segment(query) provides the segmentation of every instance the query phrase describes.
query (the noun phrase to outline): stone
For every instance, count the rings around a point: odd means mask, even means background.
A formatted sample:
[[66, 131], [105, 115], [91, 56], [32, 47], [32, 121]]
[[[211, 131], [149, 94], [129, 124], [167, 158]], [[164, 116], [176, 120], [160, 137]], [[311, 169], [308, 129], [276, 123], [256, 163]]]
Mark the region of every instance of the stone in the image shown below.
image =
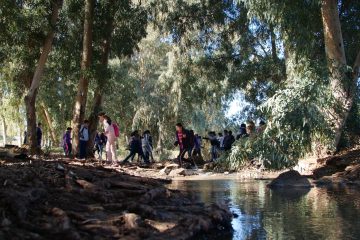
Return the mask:
[[179, 165], [177, 164], [170, 164], [168, 165], [164, 168], [161, 170], [160, 169], [160, 174], [163, 175], [169, 175], [172, 170], [180, 168], [179, 167]]
[[294, 170], [290, 170], [281, 174], [269, 184], [268, 185], [269, 188], [311, 188], [312, 186], [307, 177], [300, 175], [300, 173]]
[[204, 164], [203, 169], [208, 171], [209, 170], [213, 170], [214, 168], [214, 164], [215, 163], [212, 162]]
[[182, 168], [178, 168], [180, 169], [175, 169], [170, 172], [169, 175], [170, 176], [180, 176], [178, 175], [186, 176], [186, 169]]

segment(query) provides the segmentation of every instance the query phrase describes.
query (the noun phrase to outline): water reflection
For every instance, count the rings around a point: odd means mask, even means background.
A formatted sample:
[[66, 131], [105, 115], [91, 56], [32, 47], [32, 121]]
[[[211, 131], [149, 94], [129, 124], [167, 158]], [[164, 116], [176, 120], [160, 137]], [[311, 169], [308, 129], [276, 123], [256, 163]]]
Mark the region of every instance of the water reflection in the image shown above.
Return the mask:
[[[284, 191], [274, 191], [266, 188], [267, 181], [207, 180], [205, 181], [177, 181], [172, 183], [170, 187], [191, 192], [200, 200], [207, 203], [216, 202], [225, 202], [238, 217], [234, 219], [232, 223], [234, 231], [233, 236], [216, 236], [216, 239], [321, 239], [360, 239], [360, 191], [349, 188], [336, 189], [314, 188], [307, 190], [305, 189], [297, 191], [288, 190]], [[212, 239], [209, 237], [204, 237], [204, 239]]]

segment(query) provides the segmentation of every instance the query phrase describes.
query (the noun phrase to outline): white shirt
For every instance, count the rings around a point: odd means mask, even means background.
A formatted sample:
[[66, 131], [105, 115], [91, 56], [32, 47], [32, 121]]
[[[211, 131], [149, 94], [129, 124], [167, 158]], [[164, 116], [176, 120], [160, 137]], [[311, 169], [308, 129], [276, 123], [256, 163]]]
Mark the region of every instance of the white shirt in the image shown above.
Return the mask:
[[89, 139], [89, 133], [88, 128], [83, 125], [82, 124], [80, 131], [80, 140], [83, 141], [88, 141]]

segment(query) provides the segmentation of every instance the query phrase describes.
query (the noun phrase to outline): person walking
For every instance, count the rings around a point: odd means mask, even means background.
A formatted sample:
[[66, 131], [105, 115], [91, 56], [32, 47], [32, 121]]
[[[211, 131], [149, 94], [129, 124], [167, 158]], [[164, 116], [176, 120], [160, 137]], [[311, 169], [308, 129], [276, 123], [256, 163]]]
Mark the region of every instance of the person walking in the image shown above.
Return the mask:
[[37, 145], [38, 150], [42, 149], [41, 148], [42, 140], [43, 131], [42, 133], [42, 124], [39, 122], [36, 129]]
[[150, 162], [150, 158], [152, 155], [152, 142], [151, 135], [149, 130], [145, 130], [147, 131], [144, 131], [143, 136], [141, 140], [142, 146], [142, 148], [144, 159], [145, 164], [149, 164]]
[[182, 124], [181, 123], [177, 123], [176, 126], [176, 140], [174, 144], [175, 146], [179, 146], [179, 154], [177, 158], [180, 166], [182, 166], [182, 161], [186, 160], [184, 158], [184, 157], [187, 152], [190, 159], [191, 157], [191, 151], [190, 136], [190, 132], [184, 128]]
[[72, 151], [72, 138], [71, 136], [72, 128], [70, 127], [69, 126], [64, 134], [63, 139], [63, 143], [64, 153], [66, 157], [71, 157]]
[[106, 153], [107, 163], [109, 164], [113, 164], [115, 163], [117, 158], [116, 153], [116, 139], [114, 127], [113, 127], [111, 119], [107, 115], [103, 115], [102, 117], [103, 119], [104, 133], [107, 138], [106, 147]]
[[94, 142], [95, 144], [95, 149], [94, 154], [96, 151], [98, 155], [98, 159], [101, 161], [102, 160], [103, 148], [106, 144], [107, 140], [106, 141], [106, 137], [104, 133], [101, 133], [97, 132], [95, 138]]
[[194, 146], [193, 157], [198, 157], [202, 158], [201, 149], [202, 144], [202, 140], [201, 136], [200, 136], [197, 134], [195, 134], [194, 139]]
[[142, 144], [140, 136], [138, 131], [136, 129], [135, 131], [131, 133], [131, 137], [129, 143], [129, 148], [130, 152], [128, 156], [120, 163], [123, 164], [129, 163], [129, 158], [131, 161], [132, 162], [136, 154], [138, 154], [139, 158], [145, 159], [143, 160], [146, 162], [147, 162], [144, 157], [143, 151], [142, 148]]
[[80, 128], [79, 137], [79, 159], [82, 160], [86, 159], [87, 155], [87, 144], [89, 140], [89, 132], [88, 128], [89, 122], [88, 120], [84, 120], [84, 121]]
[[218, 139], [220, 146], [220, 150], [223, 151], [224, 149], [224, 138], [223, 133], [219, 132], [221, 133], [218, 133]]
[[226, 136], [224, 138], [224, 151], [230, 151], [234, 142], [235, 142], [235, 138], [232, 133], [232, 131], [228, 131]]
[[239, 132], [238, 133], [236, 137], [236, 140], [239, 140], [241, 138], [247, 137], [246, 124], [244, 123], [243, 122], [240, 126]]

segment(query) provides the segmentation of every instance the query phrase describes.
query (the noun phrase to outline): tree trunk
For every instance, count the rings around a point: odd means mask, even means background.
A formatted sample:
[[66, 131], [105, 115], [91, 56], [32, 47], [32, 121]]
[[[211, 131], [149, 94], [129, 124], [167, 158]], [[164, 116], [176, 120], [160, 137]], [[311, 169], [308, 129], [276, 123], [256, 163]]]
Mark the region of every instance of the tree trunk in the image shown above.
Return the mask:
[[3, 141], [3, 143], [4, 147], [7, 143], [7, 135], [6, 137], [7, 131], [7, 127], [5, 117], [2, 115], [1, 114], [2, 125]]
[[27, 95], [25, 98], [26, 117], [27, 127], [27, 142], [29, 146], [29, 150], [32, 155], [36, 153], [37, 149], [37, 145], [36, 126], [36, 109], [35, 104], [37, 92], [37, 89], [31, 96]]
[[94, 0], [85, 0], [85, 14], [83, 36], [83, 45], [81, 65], [81, 74], [74, 106], [72, 125], [73, 131], [73, 153], [77, 154], [78, 150], [79, 138], [78, 134], [80, 129], [80, 126], [84, 120], [85, 116], [85, 112], [87, 99], [89, 80], [90, 77], [89, 74], [92, 58], [92, 50], [93, 26], [94, 4]]
[[[105, 29], [102, 42], [101, 51], [101, 59], [100, 64], [97, 69], [99, 71], [96, 73], [97, 83], [97, 87], [95, 93], [92, 110], [92, 112], [89, 118], [89, 122], [90, 122], [89, 126], [90, 138], [88, 148], [88, 152], [92, 153], [92, 147], [94, 144], [94, 140], [96, 135], [96, 131], [98, 126], [98, 115], [102, 110], [103, 99], [104, 89], [110, 77], [108, 71], [108, 62], [110, 51], [112, 33], [113, 29], [114, 13], [111, 9], [108, 9], [109, 16], [112, 16], [106, 21]], [[108, 7], [113, 9], [113, 5], [111, 2]]]
[[48, 126], [49, 131], [50, 135], [53, 145], [58, 146], [59, 144], [57, 136], [53, 126], [53, 123], [50, 115], [44, 103], [42, 103], [41, 106], [43, 112], [44, 118], [45, 119]]
[[342, 131], [347, 119], [352, 106], [356, 83], [353, 78], [349, 78], [346, 71], [347, 66], [342, 34], [338, 9], [338, 0], [322, 0], [321, 9], [325, 41], [325, 47], [328, 65], [330, 84], [336, 106], [329, 111], [329, 120], [332, 125], [334, 135], [333, 148], [337, 149], [341, 137]]
[[61, 5], [61, 1], [53, 3], [52, 7], [52, 11], [50, 23], [51, 27], [46, 37], [43, 45], [41, 54], [34, 74], [31, 81], [31, 85], [25, 97], [26, 114], [28, 141], [30, 149], [30, 154], [35, 154], [37, 146], [36, 131], [36, 109], [35, 105], [37, 93], [40, 82], [49, 53], [50, 53], [55, 33], [55, 29], [54, 27], [56, 23], [58, 18]]

